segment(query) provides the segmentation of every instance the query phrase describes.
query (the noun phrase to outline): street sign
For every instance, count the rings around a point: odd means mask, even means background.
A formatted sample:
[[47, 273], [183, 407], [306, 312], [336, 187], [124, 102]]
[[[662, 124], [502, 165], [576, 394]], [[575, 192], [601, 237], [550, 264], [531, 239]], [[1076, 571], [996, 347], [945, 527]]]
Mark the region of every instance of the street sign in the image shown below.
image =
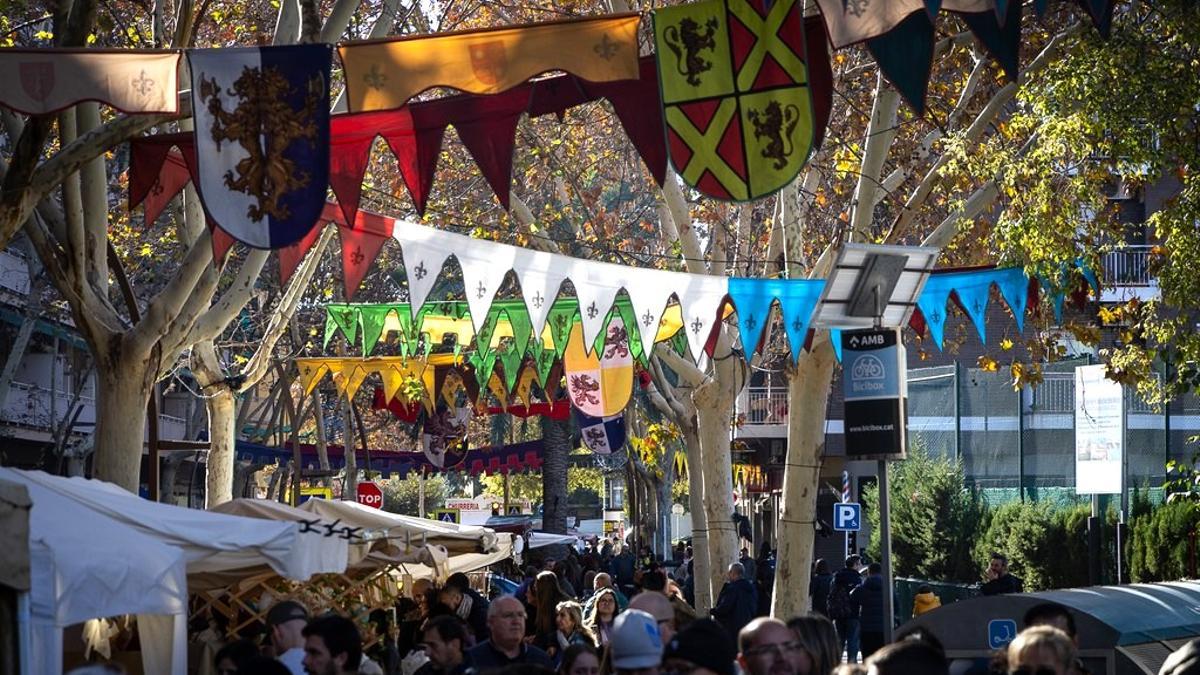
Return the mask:
[[905, 377], [906, 367], [903, 345], [898, 328], [882, 328], [843, 332], [841, 338], [843, 357], [844, 411], [844, 434], [847, 456], [851, 458], [903, 459], [906, 446], [906, 386]]
[[856, 532], [861, 529], [861, 505], [857, 503], [835, 503], [833, 519], [835, 531]]
[[507, 515], [521, 515], [521, 507], [514, 505], [510, 505], [508, 508]]
[[685, 507], [681, 504], [673, 504], [672, 509], [672, 513], [675, 515], [683, 515], [685, 512]]
[[382, 509], [383, 503], [383, 493], [381, 487], [375, 482], [366, 481], [358, 483], [357, 492], [357, 503], [378, 509]]
[[1016, 622], [1010, 619], [995, 619], [988, 622], [988, 644], [990, 649], [999, 649], [1005, 647], [1014, 640], [1017, 634], [1017, 626]]
[[298, 503], [302, 504], [312, 498], [320, 498], [332, 500], [333, 496], [332, 489], [325, 487], [302, 487], [300, 490], [300, 495]]
[[459, 524], [461, 521], [461, 512], [457, 509], [438, 509], [433, 512], [433, 519], [441, 522]]

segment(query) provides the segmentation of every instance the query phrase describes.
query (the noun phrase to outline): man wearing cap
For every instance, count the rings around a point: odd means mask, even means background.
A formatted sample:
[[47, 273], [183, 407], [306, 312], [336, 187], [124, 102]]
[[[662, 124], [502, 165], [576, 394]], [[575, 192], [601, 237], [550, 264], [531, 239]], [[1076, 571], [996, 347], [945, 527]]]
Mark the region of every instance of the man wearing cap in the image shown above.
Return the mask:
[[292, 600], [282, 600], [271, 607], [266, 618], [271, 640], [275, 650], [276, 659], [285, 665], [293, 675], [306, 675], [303, 663], [305, 656], [305, 646], [306, 640], [302, 632], [310, 619], [307, 609], [301, 604]]
[[663, 653], [663, 643], [660, 636], [658, 623], [652, 615], [644, 611], [636, 609], [630, 609], [616, 616], [609, 646], [611, 661], [614, 671], [620, 675], [658, 675]]
[[663, 667], [667, 674], [684, 673], [691, 675], [735, 675], [735, 665], [736, 651], [730, 637], [718, 623], [710, 619], [699, 619], [689, 624], [677, 633], [666, 646], [663, 657]]
[[467, 651], [468, 659], [479, 672], [516, 664], [529, 664], [542, 666], [554, 670], [550, 657], [542, 650], [535, 646], [524, 644], [526, 617], [524, 605], [515, 597], [506, 595], [493, 600], [488, 608], [487, 621], [491, 639], [484, 641]]

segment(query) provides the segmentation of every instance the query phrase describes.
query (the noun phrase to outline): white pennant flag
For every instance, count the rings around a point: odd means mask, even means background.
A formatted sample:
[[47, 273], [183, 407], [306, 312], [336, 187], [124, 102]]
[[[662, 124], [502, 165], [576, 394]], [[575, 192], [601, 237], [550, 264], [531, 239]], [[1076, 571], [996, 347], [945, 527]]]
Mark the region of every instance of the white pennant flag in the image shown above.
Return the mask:
[[586, 352], [590, 353], [595, 340], [601, 330], [618, 293], [623, 286], [622, 267], [605, 263], [567, 258], [573, 261], [571, 277], [578, 300]]
[[439, 241], [440, 231], [408, 222], [396, 220], [393, 236], [401, 244], [409, 291], [410, 311], [414, 321], [418, 314], [434, 285], [451, 251], [444, 241]]
[[696, 274], [680, 274], [674, 290], [681, 306], [684, 330], [695, 361], [698, 365], [704, 355], [703, 350], [717, 318], [717, 313], [728, 291], [728, 279], [724, 277]]
[[[492, 242], [485, 243], [493, 248], [495, 255], [489, 260], [487, 256], [480, 256], [475, 243], [467, 250], [456, 250], [455, 254], [462, 269], [465, 296], [468, 303], [474, 327], [477, 333], [481, 330], [495, 296], [507, 273], [512, 267], [512, 257]], [[471, 240], [483, 244], [486, 240]]]
[[522, 293], [533, 328], [533, 336], [540, 336], [543, 332], [549, 311], [559, 292], [563, 281], [568, 278], [568, 271], [560, 256], [546, 252], [523, 249], [517, 249], [513, 268], [518, 278]]
[[631, 268], [627, 274], [628, 278], [625, 287], [637, 319], [637, 327], [645, 354], [649, 357], [653, 350], [664, 312], [677, 281], [671, 277], [676, 273], [647, 269]]

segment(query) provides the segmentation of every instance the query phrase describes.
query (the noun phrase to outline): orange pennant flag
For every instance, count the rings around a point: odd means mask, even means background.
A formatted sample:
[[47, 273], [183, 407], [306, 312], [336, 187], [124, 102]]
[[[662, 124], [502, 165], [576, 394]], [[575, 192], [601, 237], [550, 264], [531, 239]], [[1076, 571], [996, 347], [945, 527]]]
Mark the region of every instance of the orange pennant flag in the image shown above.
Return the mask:
[[338, 48], [344, 68], [349, 111], [356, 112], [396, 109], [406, 104], [411, 97], [433, 87], [447, 87], [474, 94], [496, 94], [516, 86], [532, 77], [553, 70], [562, 70], [594, 83], [639, 78], [637, 33], [640, 17], [636, 12], [580, 19], [414, 37], [347, 43]]

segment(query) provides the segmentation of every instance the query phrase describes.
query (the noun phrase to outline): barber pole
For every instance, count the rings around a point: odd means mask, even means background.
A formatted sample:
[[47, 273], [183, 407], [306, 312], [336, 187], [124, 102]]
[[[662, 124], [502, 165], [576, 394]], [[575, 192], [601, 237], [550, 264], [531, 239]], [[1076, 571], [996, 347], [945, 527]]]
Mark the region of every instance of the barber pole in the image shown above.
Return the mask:
[[[850, 477], [848, 471], [842, 471], [842, 484], [841, 499], [842, 503], [850, 503]], [[844, 534], [844, 556], [848, 557], [851, 553], [850, 539], [851, 533], [847, 531]]]

